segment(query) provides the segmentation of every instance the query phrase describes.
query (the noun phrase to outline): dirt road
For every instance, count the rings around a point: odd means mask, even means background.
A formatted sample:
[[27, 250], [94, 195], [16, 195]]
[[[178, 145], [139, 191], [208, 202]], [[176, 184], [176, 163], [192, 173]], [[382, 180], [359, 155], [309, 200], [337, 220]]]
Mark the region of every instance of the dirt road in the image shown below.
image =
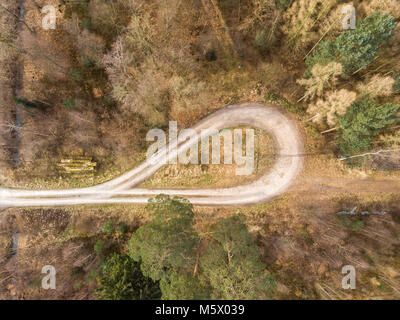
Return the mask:
[[[299, 131], [294, 123], [274, 106], [255, 103], [236, 104], [221, 109], [199, 122], [194, 128], [197, 133], [196, 138], [182, 143], [173, 140], [169, 146], [169, 152], [164, 148], [142, 164], [117, 178], [103, 184], [87, 188], [60, 190], [30, 190], [0, 189], [0, 207], [53, 206], [88, 204], [125, 203], [146, 203], [149, 198], [161, 193], [173, 196], [181, 196], [186, 198], [192, 203], [198, 205], [245, 205], [264, 202], [268, 201], [285, 192], [296, 178], [303, 165], [303, 147]], [[172, 157], [176, 148], [179, 154], [187, 151], [192, 145], [197, 143], [206, 136], [204, 130], [231, 128], [239, 126], [249, 126], [267, 131], [273, 139], [276, 145], [276, 160], [270, 171], [257, 180], [249, 184], [229, 188], [207, 189], [187, 189], [183, 190], [171, 189], [153, 189], [133, 188], [152, 175], [163, 166], [161, 159]]]

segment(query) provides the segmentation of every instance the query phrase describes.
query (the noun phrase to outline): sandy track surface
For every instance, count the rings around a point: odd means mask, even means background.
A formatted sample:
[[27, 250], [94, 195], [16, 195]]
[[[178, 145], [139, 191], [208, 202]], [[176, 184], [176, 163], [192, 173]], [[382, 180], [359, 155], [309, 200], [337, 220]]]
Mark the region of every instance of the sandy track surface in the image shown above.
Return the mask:
[[[225, 107], [203, 119], [193, 127], [197, 133], [196, 139], [180, 143], [173, 141], [169, 146], [169, 152], [163, 148], [152, 157], [137, 167], [110, 181], [93, 187], [62, 190], [32, 190], [0, 189], [0, 207], [8, 207], [60, 206], [67, 205], [120, 203], [146, 203], [149, 198], [161, 193], [173, 196], [181, 196], [186, 198], [195, 205], [245, 205], [266, 202], [285, 192], [296, 178], [303, 165], [303, 147], [300, 134], [294, 122], [273, 106], [255, 103], [246, 103]], [[269, 172], [255, 181], [249, 184], [228, 188], [206, 189], [151, 189], [135, 188], [163, 166], [161, 159], [174, 156], [174, 149], [179, 154], [187, 151], [191, 146], [207, 136], [204, 130], [231, 128], [239, 126], [249, 126], [267, 131], [273, 139], [276, 145], [276, 160]]]

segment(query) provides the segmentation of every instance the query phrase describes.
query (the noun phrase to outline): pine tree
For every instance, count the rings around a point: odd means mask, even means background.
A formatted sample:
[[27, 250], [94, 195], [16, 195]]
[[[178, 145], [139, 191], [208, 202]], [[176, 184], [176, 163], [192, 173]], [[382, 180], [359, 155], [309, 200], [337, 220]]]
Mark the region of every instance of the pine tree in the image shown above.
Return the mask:
[[378, 135], [381, 129], [387, 125], [392, 124], [397, 120], [396, 113], [399, 109], [399, 105], [389, 104], [389, 103], [382, 105], [369, 101], [355, 102], [349, 109], [346, 114], [339, 119], [340, 127], [337, 140], [337, 144], [341, 152], [346, 156], [359, 152], [365, 151], [369, 149], [373, 137]]
[[274, 286], [274, 278], [265, 272], [265, 266], [262, 262], [256, 246], [244, 222], [244, 216], [240, 215], [236, 215], [226, 219], [219, 219], [213, 230], [212, 239], [207, 248], [200, 258], [200, 265], [204, 275], [208, 278], [212, 288], [212, 299], [263, 299], [268, 298], [270, 293]]
[[196, 246], [198, 242], [198, 237], [193, 228], [193, 207], [187, 200], [178, 198], [171, 198], [165, 195], [161, 195], [149, 200], [147, 211], [152, 218], [152, 221], [138, 229], [133, 235], [128, 244], [129, 255], [136, 261], [141, 261], [141, 268], [144, 275], [149, 277], [156, 281], [167, 275], [168, 270], [172, 269], [184, 271], [193, 271], [196, 258]]
[[343, 73], [348, 75], [360, 69], [364, 69], [372, 62], [376, 55], [381, 44], [389, 40], [393, 36], [393, 32], [396, 27], [397, 23], [393, 17], [387, 14], [382, 14], [379, 10], [377, 12], [359, 21], [356, 29], [343, 31], [334, 41], [327, 41], [321, 42], [318, 49], [311, 55], [307, 57], [306, 62], [308, 68], [305, 74], [306, 77], [310, 76], [311, 68], [316, 64], [326, 64], [332, 61], [340, 62], [343, 66]]
[[98, 286], [95, 293], [98, 299], [109, 300], [136, 300], [159, 299], [161, 295], [158, 283], [153, 281], [142, 274], [139, 263], [132, 260], [128, 255], [113, 253], [104, 260], [102, 267], [102, 275], [97, 278]]

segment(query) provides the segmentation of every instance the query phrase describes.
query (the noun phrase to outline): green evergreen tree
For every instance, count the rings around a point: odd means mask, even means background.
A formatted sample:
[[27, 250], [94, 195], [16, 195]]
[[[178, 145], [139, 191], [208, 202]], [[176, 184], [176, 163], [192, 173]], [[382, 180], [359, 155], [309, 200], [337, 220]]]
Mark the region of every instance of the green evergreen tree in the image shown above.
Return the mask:
[[160, 281], [160, 288], [162, 292], [162, 299], [167, 300], [192, 300], [209, 299], [209, 294], [210, 289], [206, 279], [200, 275], [201, 276], [195, 276], [191, 273], [185, 273], [179, 272], [175, 270], [170, 270], [167, 275], [163, 276]]
[[343, 31], [334, 41], [323, 41], [315, 52], [306, 58], [306, 63], [308, 67], [305, 76], [310, 77], [312, 67], [316, 64], [320, 64], [325, 65], [333, 60], [343, 65], [343, 74], [350, 74], [360, 69], [364, 69], [372, 62], [376, 55], [381, 44], [391, 39], [393, 32], [396, 27], [397, 23], [392, 15], [382, 14], [379, 10], [377, 12], [359, 21], [357, 25], [356, 29]]
[[268, 298], [271, 291], [274, 287], [274, 280], [272, 276], [265, 272], [265, 266], [262, 262], [257, 248], [244, 222], [244, 216], [240, 215], [236, 215], [226, 219], [219, 219], [213, 230], [212, 239], [207, 248], [200, 258], [200, 265], [203, 273], [208, 278], [212, 288], [212, 299], [264, 299]]
[[149, 200], [147, 211], [153, 219], [151, 222], [139, 228], [133, 235], [128, 244], [129, 255], [136, 261], [141, 261], [141, 266], [143, 274], [155, 280], [160, 280], [162, 277], [167, 275], [168, 270], [172, 269], [184, 271], [194, 269], [196, 254], [195, 250], [198, 242], [198, 237], [193, 228], [193, 221], [194, 215], [192, 206], [187, 200], [178, 198], [171, 198], [165, 195], [161, 195]]
[[379, 134], [380, 130], [387, 125], [392, 124], [397, 120], [396, 113], [399, 109], [399, 105], [389, 104], [389, 103], [381, 105], [370, 101], [363, 101], [352, 104], [345, 115], [339, 118], [340, 129], [338, 133], [337, 144], [341, 152], [346, 156], [359, 152], [365, 151], [369, 149], [373, 137]]
[[98, 286], [95, 292], [95, 294], [98, 299], [109, 300], [140, 300], [159, 299], [161, 295], [158, 282], [155, 282], [149, 278], [144, 277], [140, 269], [140, 263], [133, 261], [128, 255], [113, 253], [104, 260], [102, 267], [102, 275], [97, 278]]

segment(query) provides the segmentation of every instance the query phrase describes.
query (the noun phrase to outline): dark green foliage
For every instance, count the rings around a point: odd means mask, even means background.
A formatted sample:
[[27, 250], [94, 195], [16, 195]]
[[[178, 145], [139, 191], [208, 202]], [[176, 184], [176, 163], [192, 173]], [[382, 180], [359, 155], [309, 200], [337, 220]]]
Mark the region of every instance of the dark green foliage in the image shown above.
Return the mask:
[[27, 99], [16, 97], [14, 97], [14, 102], [21, 104], [25, 107], [28, 108], [35, 108], [37, 107], [35, 103], [32, 102], [27, 100]]
[[205, 246], [199, 246], [199, 237], [193, 228], [192, 221], [194, 216], [192, 206], [187, 200], [160, 195], [150, 200], [147, 209], [153, 219], [150, 223], [138, 229], [129, 242], [128, 246], [129, 254], [134, 260], [141, 263], [141, 269], [143, 274], [155, 280], [160, 280], [160, 287], [163, 299], [207, 299], [211, 298], [220, 299], [266, 299], [274, 286], [273, 277], [265, 272], [265, 267], [260, 258], [257, 247], [246, 227], [243, 216], [236, 216], [226, 219], [219, 219], [215, 227], [212, 231], [212, 239], [202, 241]]
[[160, 288], [162, 292], [162, 299], [167, 300], [190, 300], [209, 299], [209, 291], [210, 289], [208, 285], [207, 280], [200, 276], [194, 277], [192, 273], [184, 273], [178, 272], [174, 270], [170, 270], [167, 275], [163, 277], [160, 281]]
[[118, 224], [117, 231], [120, 234], [126, 234], [124, 233], [128, 232], [128, 228], [127, 224], [123, 223], [125, 222], [121, 222]]
[[358, 22], [356, 29], [343, 31], [333, 42], [325, 41], [321, 43], [316, 51], [311, 55], [307, 57], [306, 62], [308, 68], [305, 74], [306, 77], [310, 76], [312, 67], [316, 64], [320, 64], [325, 65], [331, 61], [335, 61], [341, 63], [343, 67], [343, 73], [348, 75], [360, 69], [365, 69], [373, 60], [376, 55], [381, 44], [389, 40], [392, 36], [397, 23], [393, 17], [387, 14], [383, 14], [379, 11], [363, 19]]
[[268, 33], [266, 29], [260, 29], [262, 30], [258, 30], [255, 36], [254, 44], [263, 49], [268, 49]]
[[102, 275], [97, 278], [98, 286], [95, 293], [98, 299], [109, 300], [142, 300], [159, 299], [161, 295], [158, 283], [146, 277], [144, 277], [140, 270], [140, 263], [132, 260], [128, 255], [113, 253], [104, 260], [102, 267]]
[[81, 60], [82, 64], [87, 68], [93, 67], [94, 65], [92, 61], [86, 57], [82, 57]]
[[159, 280], [166, 275], [168, 269], [193, 270], [195, 259], [195, 248], [198, 242], [198, 238], [193, 228], [192, 223], [194, 215], [192, 210], [192, 206], [187, 200], [176, 198], [171, 198], [165, 195], [161, 195], [149, 200], [147, 207], [147, 211], [152, 218], [151, 222], [139, 228], [132, 237], [128, 244], [129, 255], [136, 261], [142, 261], [141, 269], [144, 275], [148, 276], [154, 280]]
[[240, 215], [236, 215], [226, 219], [219, 219], [213, 230], [212, 240], [208, 245], [206, 250], [200, 258], [200, 265], [204, 274], [209, 280], [212, 287], [212, 299], [264, 299], [269, 297], [269, 294], [274, 287], [274, 278], [269, 274], [265, 273], [265, 266], [262, 262], [257, 248], [244, 222], [244, 216]]
[[115, 108], [117, 105], [117, 103], [109, 96], [108, 95], [104, 95], [102, 99], [102, 100], [104, 107], [109, 108]]
[[82, 18], [81, 24], [82, 22], [82, 28], [85, 29], [90, 29], [91, 27], [91, 23], [90, 19], [85, 17], [86, 18]]
[[312, 55], [307, 56], [306, 60], [306, 64], [308, 67], [306, 71], [305, 72], [304, 77], [310, 77], [311, 75], [311, 71], [314, 65], [318, 64], [322, 65], [326, 65], [330, 62], [335, 61], [337, 60], [336, 55], [336, 49], [337, 51], [336, 45], [334, 42], [324, 41], [322, 41], [318, 47], [318, 51], [317, 49]]
[[380, 130], [386, 126], [386, 125], [393, 124], [397, 119], [395, 115], [400, 106], [388, 103], [382, 105], [369, 101], [355, 102], [349, 109], [346, 114], [339, 119], [340, 128], [338, 133], [337, 144], [341, 152], [346, 156], [359, 152], [365, 151], [369, 149], [373, 137], [379, 134]]
[[72, 279], [77, 280], [83, 278], [83, 277], [85, 274], [85, 270], [81, 267], [74, 267], [70, 270], [70, 274], [72, 278]]
[[138, 229], [132, 237], [128, 244], [129, 255], [136, 261], [141, 261], [141, 269], [144, 275], [148, 276], [154, 280], [160, 280], [160, 286], [163, 299], [198, 299], [208, 297], [207, 291], [193, 275], [196, 261], [196, 247], [199, 241], [197, 233], [193, 230], [193, 207], [187, 200], [178, 198], [171, 198], [165, 195], [160, 195], [155, 198], [149, 200], [147, 211], [153, 219], [150, 223]]

